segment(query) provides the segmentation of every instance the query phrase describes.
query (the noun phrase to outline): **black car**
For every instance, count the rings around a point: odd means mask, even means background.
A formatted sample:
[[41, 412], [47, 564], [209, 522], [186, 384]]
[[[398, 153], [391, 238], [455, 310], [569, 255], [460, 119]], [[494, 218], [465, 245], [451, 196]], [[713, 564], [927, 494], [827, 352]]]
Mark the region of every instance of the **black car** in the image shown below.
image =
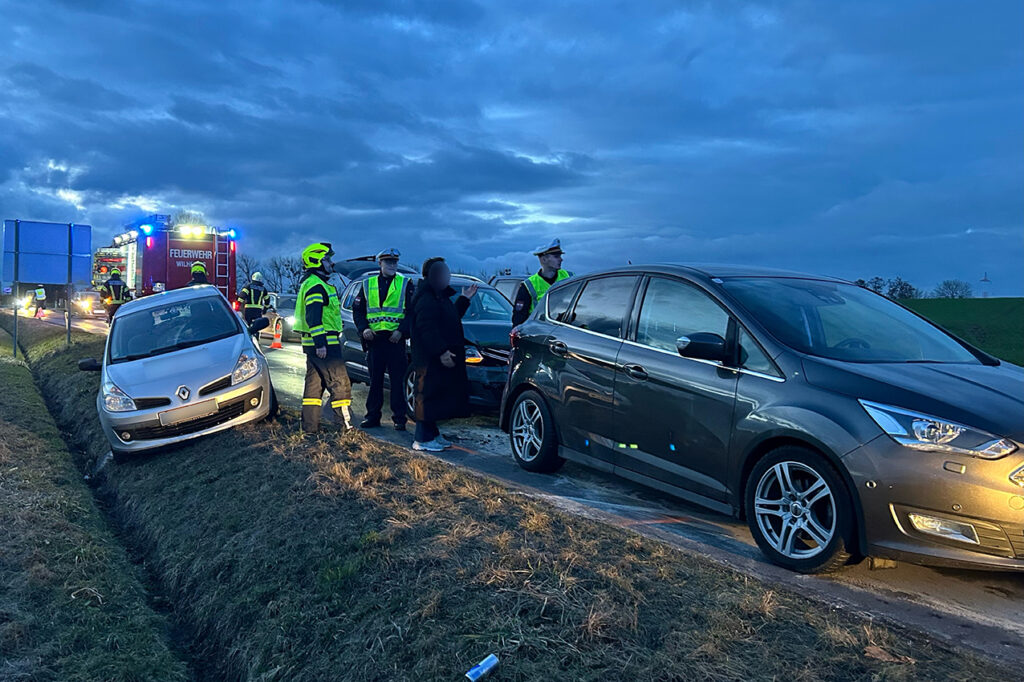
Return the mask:
[[745, 516], [757, 545], [774, 562], [801, 572], [832, 571], [854, 557], [870, 555], [938, 565], [963, 565], [1024, 572], [1024, 369], [992, 357], [887, 298], [842, 280], [792, 273], [721, 266], [652, 265], [618, 269], [569, 280], [553, 286], [529, 319], [512, 333], [513, 359], [500, 417], [518, 464], [530, 471], [554, 471], [568, 458], [640, 482], [723, 513]]
[[[466, 340], [467, 373], [470, 385], [470, 404], [481, 410], [497, 410], [506, 381], [510, 354], [511, 304], [493, 288], [473, 277], [455, 274], [450, 285], [458, 292], [475, 283], [479, 289], [462, 321]], [[369, 377], [365, 352], [353, 319], [352, 306], [360, 288], [371, 273], [367, 273], [348, 284], [341, 296], [341, 312], [344, 325], [343, 338], [343, 352], [350, 379], [354, 382], [369, 384]], [[407, 404], [412, 415], [413, 378], [411, 368], [405, 379], [404, 388]], [[421, 275], [402, 272], [414, 284], [421, 279]]]

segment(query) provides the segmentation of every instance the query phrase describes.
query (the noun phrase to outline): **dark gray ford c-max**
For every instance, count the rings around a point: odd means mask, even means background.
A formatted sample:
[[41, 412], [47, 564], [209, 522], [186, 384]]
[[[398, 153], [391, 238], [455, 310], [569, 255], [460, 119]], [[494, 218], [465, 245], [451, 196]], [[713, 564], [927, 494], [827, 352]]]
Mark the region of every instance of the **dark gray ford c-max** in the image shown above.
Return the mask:
[[555, 471], [566, 458], [620, 475], [724, 513], [744, 516], [760, 548], [773, 562], [807, 574], [837, 569], [853, 557], [878, 556], [924, 563], [1024, 571], [1024, 369], [989, 356], [888, 299], [844, 281], [802, 274], [721, 266], [652, 265], [613, 270], [568, 280], [553, 287], [529, 320], [512, 331], [513, 355], [501, 412], [501, 427], [510, 434], [513, 453], [520, 466], [532, 471]]

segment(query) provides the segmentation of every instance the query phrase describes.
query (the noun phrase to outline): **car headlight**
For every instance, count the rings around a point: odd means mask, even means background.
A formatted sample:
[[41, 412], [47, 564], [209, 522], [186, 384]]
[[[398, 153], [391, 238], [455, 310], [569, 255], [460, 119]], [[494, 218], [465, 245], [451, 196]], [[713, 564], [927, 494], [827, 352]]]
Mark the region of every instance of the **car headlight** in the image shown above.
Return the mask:
[[1024, 488], [1024, 465], [1010, 475], [1010, 480], [1020, 486]]
[[475, 346], [467, 345], [465, 347], [465, 362], [468, 364], [478, 364], [484, 361], [484, 357]]
[[256, 375], [260, 370], [259, 360], [255, 354], [249, 351], [243, 351], [238, 358], [232, 373], [232, 384], [236, 384], [249, 379]]
[[102, 393], [106, 410], [113, 412], [120, 412], [133, 411], [137, 409], [133, 400], [122, 390], [110, 381], [106, 381], [102, 387]]
[[897, 442], [909, 448], [926, 451], [966, 455], [987, 459], [998, 459], [1015, 451], [1018, 447], [1009, 440], [986, 432], [943, 419], [895, 407], [863, 400], [858, 401], [883, 431]]
[[290, 326], [294, 326], [296, 320], [295, 316], [287, 316], [285, 319], [286, 323]]

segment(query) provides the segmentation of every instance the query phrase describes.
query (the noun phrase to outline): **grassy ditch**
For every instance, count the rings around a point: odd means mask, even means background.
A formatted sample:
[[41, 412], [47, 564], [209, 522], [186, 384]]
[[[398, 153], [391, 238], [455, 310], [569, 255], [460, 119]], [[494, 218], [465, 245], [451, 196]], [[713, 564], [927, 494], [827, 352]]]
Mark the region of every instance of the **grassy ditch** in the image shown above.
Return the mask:
[[108, 528], [74, 464], [25, 363], [12, 359], [10, 335], [0, 330], [0, 476], [0, 680], [108, 680], [189, 680], [185, 664], [171, 653], [165, 637], [167, 622], [149, 608], [134, 566]]
[[[442, 463], [358, 434], [299, 438], [295, 414], [286, 412], [282, 422], [239, 429], [109, 469], [103, 486], [128, 534], [160, 579], [179, 619], [191, 630], [193, 652], [215, 663], [218, 680], [453, 680], [492, 651], [503, 659], [494, 680], [737, 679], [962, 679], [1006, 677], [1009, 673], [989, 663], [763, 586], [738, 573], [623, 530], [577, 518]], [[102, 342], [81, 343], [69, 354], [45, 350], [51, 330], [28, 324], [23, 338], [38, 380], [71, 437], [95, 457], [105, 449], [93, 411], [96, 376], [75, 371], [77, 357], [98, 354]]]

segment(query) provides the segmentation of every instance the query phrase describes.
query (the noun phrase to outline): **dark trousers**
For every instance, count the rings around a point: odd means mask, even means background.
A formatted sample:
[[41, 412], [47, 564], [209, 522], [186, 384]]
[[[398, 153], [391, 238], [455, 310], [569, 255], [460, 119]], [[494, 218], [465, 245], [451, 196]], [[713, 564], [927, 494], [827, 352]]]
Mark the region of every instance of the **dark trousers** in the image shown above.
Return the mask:
[[250, 324], [257, 319], [263, 315], [261, 308], [251, 308], [245, 307], [243, 313], [244, 319], [246, 324]]
[[385, 371], [390, 379], [390, 406], [394, 423], [403, 425], [407, 419], [404, 382], [408, 365], [405, 342], [391, 343], [389, 339], [390, 333], [382, 332], [368, 345], [367, 358], [370, 383], [366, 404], [366, 420], [379, 423], [382, 415]]
[[351, 406], [351, 385], [339, 345], [328, 346], [327, 358], [319, 359], [314, 352], [306, 352], [306, 374], [302, 405], [302, 432], [316, 433], [319, 429], [323, 391], [328, 390], [331, 398], [330, 406], [341, 423], [344, 423], [344, 413], [341, 408]]
[[119, 303], [115, 304], [113, 303], [106, 306], [107, 319], [108, 325], [111, 323], [112, 319], [122, 304]]
[[424, 443], [434, 440], [440, 433], [437, 423], [432, 421], [417, 421], [414, 438], [417, 442]]

